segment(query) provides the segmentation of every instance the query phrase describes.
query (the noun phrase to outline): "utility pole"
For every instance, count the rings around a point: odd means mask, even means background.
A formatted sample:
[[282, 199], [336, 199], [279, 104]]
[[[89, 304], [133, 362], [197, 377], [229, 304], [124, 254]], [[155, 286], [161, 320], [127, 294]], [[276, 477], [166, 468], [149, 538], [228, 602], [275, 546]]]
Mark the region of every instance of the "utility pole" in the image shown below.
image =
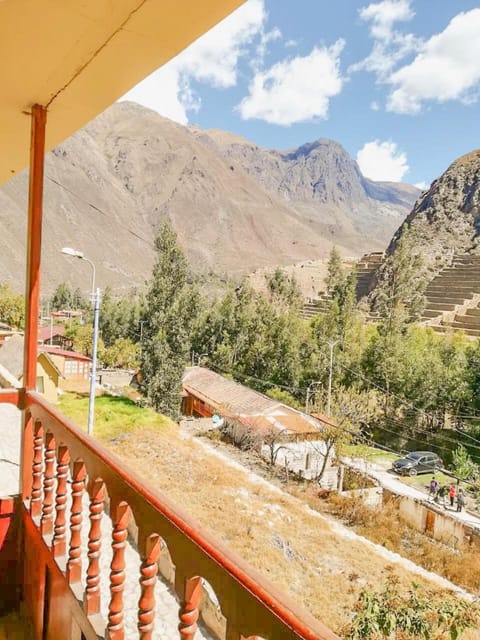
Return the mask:
[[98, 338], [99, 320], [100, 298], [100, 289], [96, 288], [94, 295], [94, 322], [93, 343], [92, 362], [90, 384], [90, 390], [88, 414], [88, 434], [93, 435], [94, 411], [96, 379], [97, 359]]

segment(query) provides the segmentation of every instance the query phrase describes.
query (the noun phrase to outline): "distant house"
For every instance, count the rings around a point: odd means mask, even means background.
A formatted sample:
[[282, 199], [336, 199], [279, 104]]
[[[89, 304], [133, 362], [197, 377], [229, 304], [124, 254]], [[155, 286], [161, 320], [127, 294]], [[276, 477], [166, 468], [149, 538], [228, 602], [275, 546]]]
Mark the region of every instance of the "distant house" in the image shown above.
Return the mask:
[[221, 415], [228, 419], [234, 419], [248, 428], [260, 432], [270, 432], [275, 431], [282, 432], [284, 439], [292, 441], [318, 439], [322, 430], [322, 423], [314, 418], [291, 407], [203, 367], [189, 367], [182, 379], [183, 392], [182, 411], [184, 415], [207, 417], [217, 414]]
[[52, 318], [53, 318], [58, 322], [70, 322], [74, 320], [81, 322], [83, 316], [83, 312], [80, 310], [58, 310], [60, 311], [55, 311], [51, 313]]
[[[182, 413], [187, 416], [202, 417], [212, 417], [216, 414], [223, 418], [230, 436], [236, 445], [254, 447], [273, 464], [280, 465], [305, 478], [316, 480], [320, 469], [324, 468], [324, 486], [335, 487], [337, 480], [337, 468], [331, 466], [335, 453], [333, 449], [328, 453], [322, 435], [327, 425], [322, 421], [295, 409], [203, 367], [190, 367], [185, 372], [182, 382], [183, 393], [182, 404]], [[325, 468], [323, 465], [326, 454], [327, 458]]]
[[[22, 387], [23, 369], [24, 343], [23, 336], [16, 335], [7, 339], [0, 349], [0, 386], [5, 387]], [[61, 372], [53, 360], [48, 353], [38, 353], [37, 357], [36, 390], [47, 398], [49, 402], [56, 402], [59, 385], [62, 376]]]
[[60, 371], [62, 375], [60, 382], [60, 388], [64, 390], [81, 392], [88, 391], [91, 365], [91, 359], [85, 355], [75, 352], [48, 345], [39, 345], [38, 350], [40, 352], [48, 354]]
[[62, 325], [51, 325], [47, 326], [39, 327], [38, 338], [39, 344], [47, 345], [51, 345], [65, 349], [71, 347], [72, 343], [70, 339], [65, 338], [65, 327]]

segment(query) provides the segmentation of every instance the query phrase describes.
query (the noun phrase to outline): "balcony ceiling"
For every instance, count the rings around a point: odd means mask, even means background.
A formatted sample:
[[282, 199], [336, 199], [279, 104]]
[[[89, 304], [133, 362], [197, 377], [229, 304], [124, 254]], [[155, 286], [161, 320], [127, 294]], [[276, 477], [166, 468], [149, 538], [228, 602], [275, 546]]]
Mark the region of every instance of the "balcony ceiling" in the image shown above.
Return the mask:
[[169, 60], [241, 4], [243, 0], [0, 0], [0, 176], [0, 185], [27, 166], [29, 155], [29, 110], [33, 104], [48, 105], [47, 150], [52, 148], [96, 116], [149, 74]]

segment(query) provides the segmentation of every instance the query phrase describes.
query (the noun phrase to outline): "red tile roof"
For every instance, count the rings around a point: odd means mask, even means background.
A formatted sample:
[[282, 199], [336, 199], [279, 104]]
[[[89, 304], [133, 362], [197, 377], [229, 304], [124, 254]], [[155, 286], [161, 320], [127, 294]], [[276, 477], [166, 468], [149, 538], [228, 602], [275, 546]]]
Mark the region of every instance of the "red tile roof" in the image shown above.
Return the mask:
[[48, 340], [52, 337], [59, 336], [63, 336], [65, 331], [65, 326], [55, 326], [51, 327], [49, 326], [39, 327], [38, 337], [39, 341], [43, 342]]

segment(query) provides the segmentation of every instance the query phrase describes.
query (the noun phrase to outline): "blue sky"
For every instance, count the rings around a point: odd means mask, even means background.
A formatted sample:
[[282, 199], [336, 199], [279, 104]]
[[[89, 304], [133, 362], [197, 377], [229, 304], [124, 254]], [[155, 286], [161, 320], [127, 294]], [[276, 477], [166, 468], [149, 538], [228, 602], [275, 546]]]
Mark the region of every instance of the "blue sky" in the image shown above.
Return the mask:
[[384, 0], [377, 2], [350, 0], [248, 0], [244, 5], [170, 62], [133, 89], [125, 98], [139, 102], [181, 123], [232, 131], [267, 148], [288, 149], [322, 137], [338, 140], [359, 163], [364, 174], [374, 179], [400, 181], [425, 186], [442, 173], [455, 158], [480, 146], [480, 2], [471, 0]]

